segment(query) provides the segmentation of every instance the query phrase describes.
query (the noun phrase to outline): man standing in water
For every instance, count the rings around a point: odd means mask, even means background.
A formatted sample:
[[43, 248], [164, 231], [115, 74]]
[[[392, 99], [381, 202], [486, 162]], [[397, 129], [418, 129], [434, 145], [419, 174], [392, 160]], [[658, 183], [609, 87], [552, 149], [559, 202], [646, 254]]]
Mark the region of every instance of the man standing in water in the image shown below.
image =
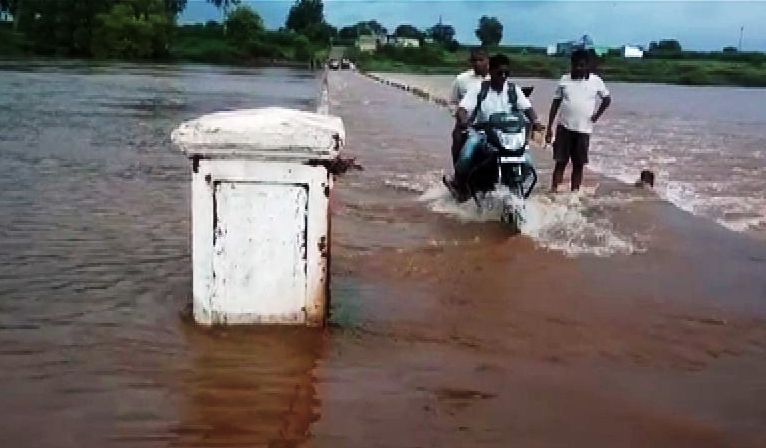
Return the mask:
[[[453, 82], [450, 97], [450, 105], [456, 108], [469, 89], [477, 89], [482, 82], [489, 79], [489, 61], [487, 51], [481, 48], [475, 48], [471, 50], [469, 62], [472, 68], [458, 75]], [[453, 163], [456, 162], [463, 144], [463, 135], [464, 129], [460, 127], [459, 122], [456, 117], [455, 125], [452, 132], [452, 145], [451, 150]]]
[[[572, 52], [570, 73], [562, 76], [556, 89], [550, 110], [545, 140], [549, 144], [553, 137], [552, 126], [560, 107], [561, 111], [553, 145], [553, 155], [555, 162], [552, 178], [551, 191], [555, 193], [562, 182], [565, 169], [570, 159], [572, 160], [571, 191], [579, 191], [582, 182], [584, 165], [588, 163], [588, 154], [590, 135], [593, 130], [593, 126], [611, 103], [610, 94], [601, 78], [590, 72], [590, 53], [583, 49]], [[601, 100], [597, 110], [596, 106], [596, 98]]]

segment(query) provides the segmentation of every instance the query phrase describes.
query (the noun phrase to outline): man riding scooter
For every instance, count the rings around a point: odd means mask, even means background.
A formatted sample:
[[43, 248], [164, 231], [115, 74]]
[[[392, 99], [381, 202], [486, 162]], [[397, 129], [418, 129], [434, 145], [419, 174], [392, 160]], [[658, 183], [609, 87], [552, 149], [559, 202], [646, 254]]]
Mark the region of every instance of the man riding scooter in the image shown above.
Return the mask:
[[486, 123], [493, 114], [500, 113], [509, 113], [513, 111], [521, 111], [534, 128], [538, 129], [542, 127], [529, 100], [518, 86], [508, 81], [510, 73], [510, 60], [504, 54], [498, 54], [491, 57], [489, 61], [489, 70], [490, 80], [484, 82], [468, 91], [460, 102], [456, 116], [459, 127], [468, 134], [455, 164], [455, 175], [452, 180], [444, 179], [445, 183], [458, 200], [462, 202], [468, 198], [469, 194], [467, 186], [468, 176], [475, 163], [474, 157], [477, 149], [483, 142], [484, 135], [472, 127], [477, 124]]

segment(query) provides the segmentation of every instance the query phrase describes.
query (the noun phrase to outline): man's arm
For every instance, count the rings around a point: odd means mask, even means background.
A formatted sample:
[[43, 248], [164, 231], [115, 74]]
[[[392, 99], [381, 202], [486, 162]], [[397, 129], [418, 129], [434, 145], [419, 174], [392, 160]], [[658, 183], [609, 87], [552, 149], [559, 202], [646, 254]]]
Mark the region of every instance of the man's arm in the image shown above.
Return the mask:
[[611, 102], [611, 96], [604, 96], [601, 100], [598, 110], [595, 112], [591, 118], [591, 122], [596, 123], [602, 115], [606, 109], [610, 106]]
[[467, 110], [463, 107], [459, 107], [456, 113], [457, 123], [458, 121], [458, 126], [463, 129], [467, 129], [470, 123], [469, 122], [469, 116]]
[[527, 119], [532, 125], [533, 129], [537, 130], [542, 126], [539, 122], [538, 117], [532, 106], [532, 104], [518, 85], [514, 85], [516, 92], [516, 105], [517, 110], [521, 110], [524, 114]]
[[532, 125], [533, 130], [540, 130], [542, 126], [535, 111], [532, 107], [530, 107], [526, 109], [525, 108], [524, 113], [527, 118]]
[[562, 100], [561, 98], [554, 98], [551, 105], [549, 113], [548, 123], [546, 133], [545, 142], [550, 143], [552, 139], [553, 133], [552, 128], [553, 130], [553, 125], [556, 116], [560, 107]]
[[457, 107], [462, 98], [461, 97], [460, 92], [459, 77], [456, 77], [453, 81], [451, 88], [450, 98], [449, 101], [452, 106]]
[[459, 126], [462, 129], [466, 129], [471, 124], [470, 122], [472, 111], [477, 107], [477, 97], [479, 93], [478, 89], [471, 87], [465, 94], [459, 104], [455, 115]]

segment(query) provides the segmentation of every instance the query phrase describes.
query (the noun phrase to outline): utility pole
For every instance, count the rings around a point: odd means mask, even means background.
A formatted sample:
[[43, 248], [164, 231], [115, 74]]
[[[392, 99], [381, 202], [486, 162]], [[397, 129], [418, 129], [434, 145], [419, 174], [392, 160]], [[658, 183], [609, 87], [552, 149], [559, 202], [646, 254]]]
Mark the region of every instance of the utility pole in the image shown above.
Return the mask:
[[745, 26], [741, 26], [740, 31], [739, 41], [738, 46], [738, 52], [741, 52], [742, 48], [743, 33], [744, 27]]

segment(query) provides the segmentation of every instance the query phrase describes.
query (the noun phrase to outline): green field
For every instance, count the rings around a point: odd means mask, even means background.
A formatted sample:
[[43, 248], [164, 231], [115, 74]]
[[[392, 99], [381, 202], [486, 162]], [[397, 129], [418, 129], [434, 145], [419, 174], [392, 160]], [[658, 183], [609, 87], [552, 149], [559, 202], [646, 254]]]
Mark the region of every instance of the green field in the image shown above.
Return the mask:
[[[752, 53], [730, 55], [719, 53], [697, 53], [687, 52], [661, 58], [625, 59], [619, 56], [608, 56], [598, 59], [596, 71], [611, 81], [666, 83], [690, 85], [731, 85], [757, 87], [766, 87], [766, 54]], [[349, 56], [356, 60], [360, 69], [368, 71], [431, 74], [453, 74], [467, 67], [469, 49], [462, 48], [452, 53], [434, 47], [417, 49], [384, 49], [374, 54], [364, 54], [354, 50], [349, 50]], [[511, 58], [511, 68], [514, 76], [556, 78], [567, 71], [569, 63], [567, 57], [553, 57], [523, 49], [501, 46], [490, 53], [503, 52]]]

